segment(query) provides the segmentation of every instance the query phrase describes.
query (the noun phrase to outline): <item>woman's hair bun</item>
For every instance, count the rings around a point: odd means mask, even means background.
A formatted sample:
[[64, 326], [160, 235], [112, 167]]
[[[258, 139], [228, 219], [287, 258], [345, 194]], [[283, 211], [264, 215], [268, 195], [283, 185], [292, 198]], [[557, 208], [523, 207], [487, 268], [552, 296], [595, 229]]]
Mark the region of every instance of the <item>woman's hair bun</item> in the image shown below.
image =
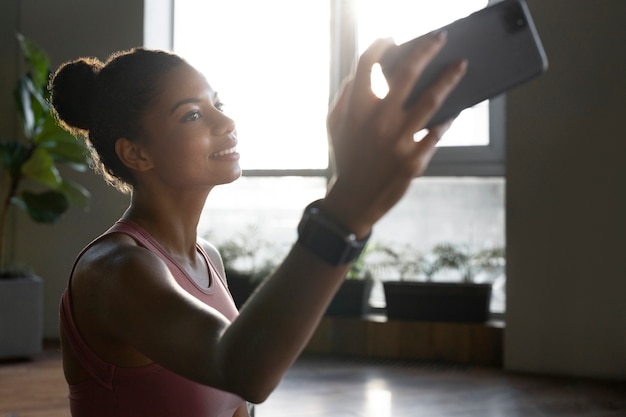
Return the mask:
[[98, 76], [100, 71], [104, 64], [96, 58], [82, 58], [63, 64], [55, 73], [50, 83], [51, 103], [60, 121], [71, 129], [77, 128], [87, 131], [91, 129], [92, 111]]

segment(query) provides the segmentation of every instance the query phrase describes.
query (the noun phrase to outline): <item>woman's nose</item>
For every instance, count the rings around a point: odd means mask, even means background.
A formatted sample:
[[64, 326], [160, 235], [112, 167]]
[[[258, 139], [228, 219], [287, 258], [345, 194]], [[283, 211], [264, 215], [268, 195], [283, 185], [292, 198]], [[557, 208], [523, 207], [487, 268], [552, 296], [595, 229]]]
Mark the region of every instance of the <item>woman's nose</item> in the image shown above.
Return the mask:
[[213, 135], [220, 136], [229, 134], [236, 130], [236, 126], [235, 121], [224, 114], [224, 113], [217, 111], [213, 119], [212, 124], [212, 128], [211, 130]]

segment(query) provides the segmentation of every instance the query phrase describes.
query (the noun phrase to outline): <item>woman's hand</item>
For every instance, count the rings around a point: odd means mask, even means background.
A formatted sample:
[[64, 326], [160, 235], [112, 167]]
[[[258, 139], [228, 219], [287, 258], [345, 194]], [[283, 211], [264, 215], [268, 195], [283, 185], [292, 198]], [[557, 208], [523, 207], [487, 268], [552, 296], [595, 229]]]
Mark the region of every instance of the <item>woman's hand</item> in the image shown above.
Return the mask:
[[360, 58], [354, 75], [345, 82], [328, 116], [328, 128], [334, 177], [323, 205], [359, 236], [365, 236], [376, 222], [403, 196], [413, 178], [423, 173], [435, 151], [435, 146], [451, 122], [430, 129], [420, 141], [414, 141], [415, 132], [421, 131], [465, 73], [466, 62], [452, 64], [410, 109], [403, 109], [403, 104], [423, 70], [445, 44], [445, 33], [440, 32], [425, 36], [399, 63], [385, 98], [378, 98], [371, 90], [371, 70], [387, 50], [396, 47], [390, 40], [378, 40], [369, 47]]

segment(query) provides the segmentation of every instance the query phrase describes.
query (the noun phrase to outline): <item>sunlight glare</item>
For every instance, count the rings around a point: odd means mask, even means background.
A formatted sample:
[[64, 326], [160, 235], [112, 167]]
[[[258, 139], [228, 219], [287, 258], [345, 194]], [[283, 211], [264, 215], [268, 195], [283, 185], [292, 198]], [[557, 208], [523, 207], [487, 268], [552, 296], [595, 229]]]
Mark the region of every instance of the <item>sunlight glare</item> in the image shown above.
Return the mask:
[[380, 99], [384, 98], [387, 94], [389, 90], [388, 84], [384, 76], [381, 65], [377, 63], [375, 63], [372, 68], [371, 75], [371, 89], [374, 94]]
[[378, 379], [373, 380], [368, 382], [366, 386], [366, 405], [367, 417], [392, 417], [392, 395], [391, 391], [387, 389], [386, 382]]

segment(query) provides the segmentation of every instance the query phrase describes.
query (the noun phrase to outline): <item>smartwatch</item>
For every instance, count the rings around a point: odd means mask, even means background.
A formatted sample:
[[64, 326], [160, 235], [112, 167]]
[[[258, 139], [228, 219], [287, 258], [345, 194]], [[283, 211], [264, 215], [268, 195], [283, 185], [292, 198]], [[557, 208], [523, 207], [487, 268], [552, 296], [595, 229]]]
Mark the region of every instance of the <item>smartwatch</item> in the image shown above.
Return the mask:
[[371, 233], [363, 239], [358, 240], [356, 235], [319, 208], [322, 200], [317, 200], [307, 206], [298, 227], [298, 238], [297, 243], [306, 248], [332, 266], [340, 266], [354, 261], [361, 253], [365, 247], [371, 235]]

